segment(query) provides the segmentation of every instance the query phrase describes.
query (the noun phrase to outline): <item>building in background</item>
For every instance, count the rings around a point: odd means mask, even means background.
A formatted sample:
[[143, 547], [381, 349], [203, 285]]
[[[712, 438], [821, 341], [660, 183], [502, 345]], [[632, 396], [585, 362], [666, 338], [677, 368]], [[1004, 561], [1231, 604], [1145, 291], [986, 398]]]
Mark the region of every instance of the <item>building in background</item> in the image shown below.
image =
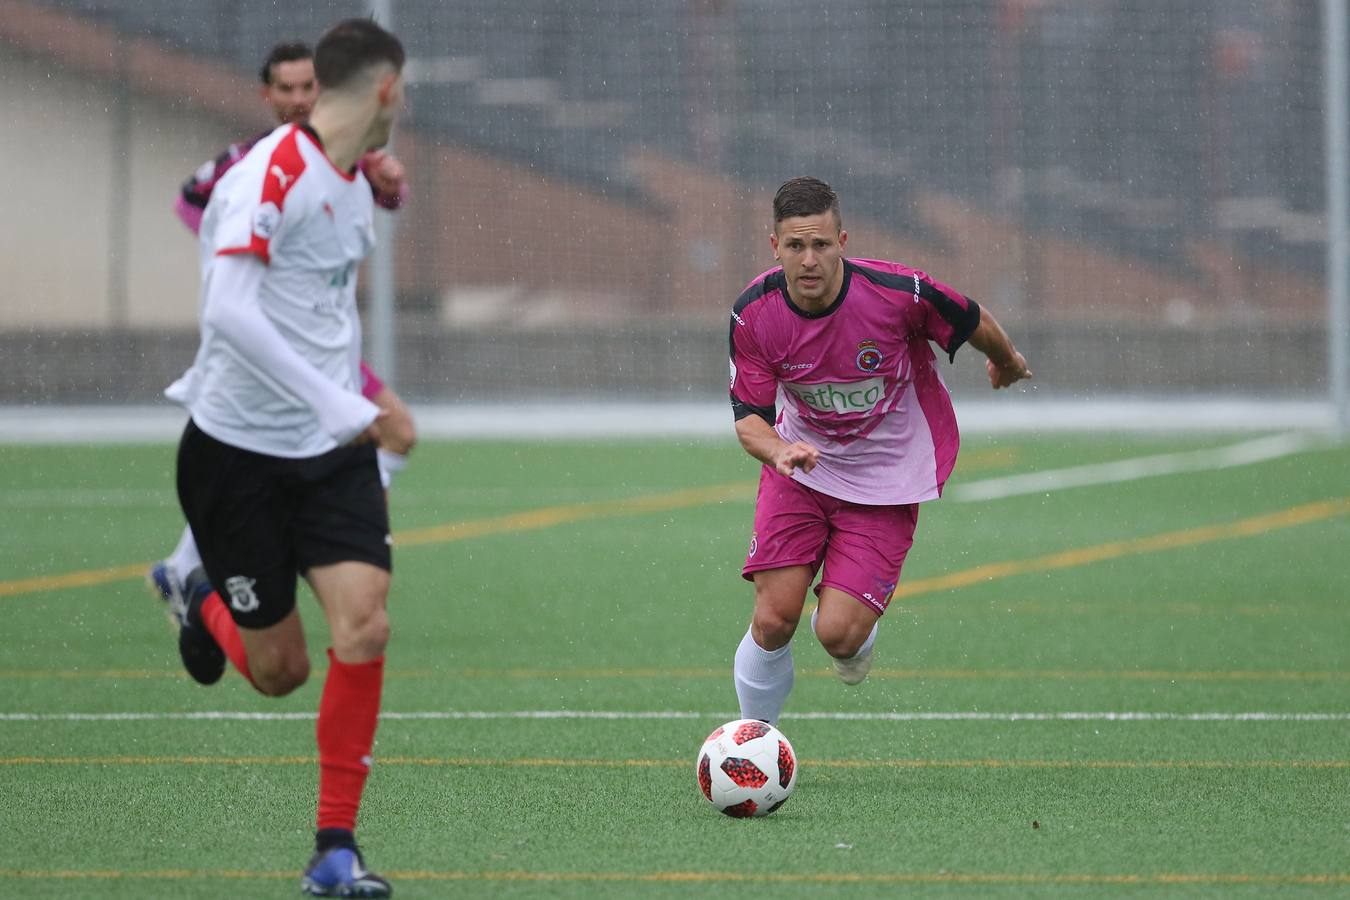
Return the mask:
[[[1326, 376], [1317, 0], [909, 0], [840, 0], [825, 7], [792, 0], [598, 0], [565, 8], [552, 0], [402, 0], [393, 5], [411, 54], [410, 123], [397, 140], [412, 174], [411, 200], [399, 220], [396, 257], [400, 389], [415, 400], [502, 399], [528, 388], [567, 397], [719, 397], [724, 391], [725, 313], [741, 286], [769, 264], [765, 197], [787, 176], [814, 173], [839, 187], [855, 254], [924, 261], [1007, 313], [1037, 364], [1040, 392], [1253, 392], [1277, 395], [1321, 393]], [[151, 401], [195, 346], [196, 252], [170, 213], [178, 183], [226, 142], [266, 124], [253, 92], [257, 56], [279, 38], [313, 39], [329, 20], [365, 7], [283, 10], [267, 0], [184, 0], [167, 6], [114, 0], [0, 0], [0, 113], [6, 120], [0, 158], [16, 177], [0, 244], [0, 347], [21, 373], [0, 402]], [[957, 367], [953, 382], [977, 381], [981, 373]]]

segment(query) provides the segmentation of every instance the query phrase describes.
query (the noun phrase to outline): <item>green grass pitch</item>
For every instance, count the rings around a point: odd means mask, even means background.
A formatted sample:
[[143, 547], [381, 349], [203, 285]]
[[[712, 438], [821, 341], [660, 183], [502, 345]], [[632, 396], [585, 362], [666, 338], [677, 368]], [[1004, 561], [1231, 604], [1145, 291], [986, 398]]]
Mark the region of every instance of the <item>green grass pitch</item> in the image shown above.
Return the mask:
[[[806, 628], [794, 646], [799, 680], [781, 724], [802, 760], [796, 796], [767, 820], [735, 821], [716, 814], [696, 791], [692, 756], [709, 730], [736, 713], [730, 659], [748, 621], [752, 590], [738, 575], [749, 533], [756, 465], [730, 441], [424, 443], [390, 494], [397, 547], [384, 710], [359, 831], [369, 862], [405, 897], [1306, 897], [1350, 894], [1350, 448], [1327, 443], [1258, 464], [960, 503], [953, 489], [987, 478], [1237, 444], [1244, 436], [969, 437], [946, 499], [925, 506], [899, 593], [883, 622], [873, 675], [856, 689], [839, 685]], [[215, 688], [200, 688], [180, 673], [169, 625], [142, 583], [143, 565], [171, 550], [181, 525], [172, 486], [173, 446], [0, 447], [0, 792], [0, 878], [9, 894], [36, 897], [292, 897], [310, 847], [316, 779], [312, 724], [324, 673], [284, 700], [258, 697], [232, 672]], [[316, 605], [301, 596], [316, 667], [326, 646]], [[249, 722], [180, 713], [292, 713]], [[1103, 713], [1148, 713], [1151, 717], [1111, 721]]]

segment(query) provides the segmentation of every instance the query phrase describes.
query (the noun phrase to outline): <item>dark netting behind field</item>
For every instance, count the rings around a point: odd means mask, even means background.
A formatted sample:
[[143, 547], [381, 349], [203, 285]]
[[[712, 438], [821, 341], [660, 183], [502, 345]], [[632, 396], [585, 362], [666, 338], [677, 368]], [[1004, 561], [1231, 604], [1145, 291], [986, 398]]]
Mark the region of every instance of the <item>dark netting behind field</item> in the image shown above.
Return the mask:
[[[394, 27], [409, 47], [410, 111], [396, 148], [412, 170], [412, 198], [395, 225], [397, 386], [413, 400], [458, 401], [558, 397], [715, 399], [724, 393], [727, 313], [742, 285], [773, 262], [766, 239], [771, 191], [789, 176], [815, 174], [840, 192], [852, 253], [915, 264], [995, 310], [1037, 371], [1037, 391], [1057, 396], [1216, 394], [1317, 397], [1326, 394], [1321, 41], [1317, 0], [833, 0], [829, 5], [788, 0], [512, 0], [393, 0]], [[368, 10], [364, 3], [278, 4], [269, 0], [50, 0], [20, 5], [112, 38], [135, 60], [154, 51], [159, 81], [131, 80], [131, 103], [155, 103], [182, 117], [209, 115], [246, 135], [257, 121], [171, 93], [176, 64], [210, 65], [246, 93], [269, 45], [295, 36], [313, 42], [329, 21]], [[148, 399], [189, 359], [195, 336], [123, 301], [127, 308], [78, 326], [57, 320], [0, 321], [5, 359], [27, 360], [32, 379], [8, 386], [3, 400]], [[91, 64], [74, 53], [39, 45], [0, 28], [0, 56], [74, 72]], [[954, 386], [974, 385], [982, 371], [971, 354], [949, 369]], [[7, 142], [5, 160], [42, 149]], [[115, 276], [85, 286], [115, 296]], [[173, 285], [181, 303], [194, 304], [192, 286]], [[0, 252], [4, 268], [27, 265]]]

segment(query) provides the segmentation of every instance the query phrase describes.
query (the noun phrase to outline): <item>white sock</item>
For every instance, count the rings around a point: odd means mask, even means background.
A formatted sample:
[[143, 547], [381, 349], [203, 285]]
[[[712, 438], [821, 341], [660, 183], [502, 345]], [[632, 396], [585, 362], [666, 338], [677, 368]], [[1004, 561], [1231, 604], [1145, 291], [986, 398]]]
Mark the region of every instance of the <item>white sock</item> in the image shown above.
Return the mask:
[[377, 459], [382, 485], [387, 490], [390, 486], [395, 475], [407, 465], [407, 456], [377, 448]]
[[168, 559], [169, 564], [175, 571], [180, 580], [185, 579], [189, 573], [203, 564], [190, 527], [185, 526], [177, 546]]
[[[878, 630], [879, 620], [873, 626], [868, 636], [857, 652], [850, 659], [856, 659], [866, 654], [873, 646]], [[818, 606], [812, 610], [811, 621], [812, 632], [817, 634], [816, 627], [819, 607]]]
[[742, 718], [761, 719], [771, 723], [776, 723], [793, 685], [794, 673], [790, 642], [779, 650], [767, 651], [759, 646], [748, 630], [736, 651], [733, 674]]

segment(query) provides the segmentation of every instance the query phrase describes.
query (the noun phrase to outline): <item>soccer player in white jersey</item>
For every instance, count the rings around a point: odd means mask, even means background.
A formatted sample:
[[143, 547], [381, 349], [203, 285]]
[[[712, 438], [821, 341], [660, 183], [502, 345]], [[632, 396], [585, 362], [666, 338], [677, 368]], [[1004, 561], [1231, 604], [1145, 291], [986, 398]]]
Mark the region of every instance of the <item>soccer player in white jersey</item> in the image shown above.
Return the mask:
[[899, 582], [901, 567], [911, 545], [920, 503], [938, 498], [955, 462], [959, 438], [948, 392], [937, 371], [930, 341], [951, 356], [967, 341], [986, 356], [991, 387], [1000, 389], [1032, 376], [1024, 359], [992, 316], [973, 301], [915, 269], [892, 262], [846, 258], [839, 202], [831, 187], [816, 178], [796, 178], [784, 184], [774, 197], [771, 248], [781, 265], [755, 278], [735, 303], [730, 324], [730, 393], [740, 445], [762, 464], [753, 528], [742, 576], [755, 584], [752, 621], [736, 652], [733, 674], [742, 717], [777, 722], [795, 678], [790, 646], [813, 581], [818, 602], [811, 626], [845, 684], [861, 683], [871, 666], [877, 624]]
[[[301, 42], [282, 42], [271, 48], [260, 69], [260, 96], [280, 125], [302, 123], [309, 117], [319, 92], [311, 48]], [[363, 359], [361, 365], [362, 393], [385, 412], [378, 420], [379, 439], [377, 454], [383, 483], [387, 489], [398, 472], [402, 470], [416, 441], [416, 427], [411, 411], [393, 389], [385, 384]], [[242, 159], [255, 144], [269, 135], [270, 129], [228, 146], [217, 158], [204, 164], [183, 184], [175, 204], [175, 213], [194, 235], [199, 235], [203, 214], [216, 185], [232, 167]], [[153, 565], [147, 579], [152, 590], [168, 604], [181, 603], [188, 577], [202, 564], [191, 529], [185, 526], [173, 553]], [[365, 154], [358, 165], [370, 184], [376, 204], [393, 213], [402, 207], [407, 191], [405, 167], [398, 159], [378, 148]]]
[[386, 608], [391, 566], [388, 515], [375, 454], [379, 408], [360, 394], [361, 333], [355, 301], [356, 268], [374, 245], [372, 190], [357, 165], [363, 154], [386, 143], [404, 102], [403, 49], [398, 39], [368, 19], [350, 19], [333, 26], [317, 44], [314, 61], [321, 91], [308, 124], [284, 125], [257, 143], [216, 185], [202, 219], [201, 343], [192, 367], [165, 392], [191, 413], [178, 452], [177, 484], [180, 503], [199, 545], [206, 577], [221, 593], [192, 586], [178, 612], [180, 654], [191, 677], [206, 685], [221, 678], [227, 658], [262, 694], [284, 696], [306, 682], [311, 664], [296, 602], [296, 575], [306, 577], [327, 620], [332, 645], [317, 720], [319, 788], [315, 852], [301, 880], [306, 893], [323, 896], [388, 897], [389, 884], [366, 869], [353, 834], [361, 795], [371, 763], [389, 629]]

